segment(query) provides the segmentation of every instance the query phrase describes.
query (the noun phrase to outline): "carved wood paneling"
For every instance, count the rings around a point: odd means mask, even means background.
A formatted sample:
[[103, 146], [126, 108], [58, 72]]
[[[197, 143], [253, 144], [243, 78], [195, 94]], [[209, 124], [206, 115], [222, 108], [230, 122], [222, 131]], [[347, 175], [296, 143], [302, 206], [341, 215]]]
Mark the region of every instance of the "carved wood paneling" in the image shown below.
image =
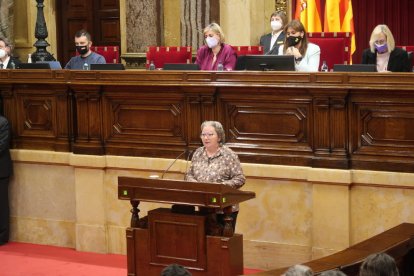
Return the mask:
[[[249, 159], [258, 162], [289, 164], [297, 162], [292, 160], [298, 157], [302, 158], [301, 165], [308, 165], [309, 159], [309, 155], [312, 151], [311, 141], [309, 138], [310, 123], [309, 118], [312, 108], [312, 101], [306, 91], [302, 91], [293, 95], [288, 95], [291, 90], [281, 89], [262, 89], [257, 93], [249, 93], [252, 89], [240, 88], [236, 90], [232, 88], [220, 88], [220, 97], [221, 119], [227, 131], [227, 143], [238, 152], [242, 161]], [[267, 153], [269, 156], [261, 155], [254, 156], [252, 153], [257, 153], [259, 148]], [[287, 158], [280, 158], [281, 155], [290, 156]]]
[[405, 127], [414, 125], [414, 112], [411, 106], [401, 107], [392, 107], [359, 105], [357, 109], [359, 118], [360, 126], [358, 130], [358, 134], [361, 138], [360, 143], [355, 150], [356, 153], [362, 151], [376, 151], [381, 147], [394, 147], [398, 150], [399, 149], [404, 155], [410, 152], [414, 154], [414, 130]]
[[102, 127], [102, 120], [103, 116], [101, 104], [102, 105], [101, 95], [99, 86], [86, 86], [73, 85], [69, 88], [73, 91], [75, 106], [74, 107], [76, 111], [73, 121], [74, 127], [73, 131], [74, 133], [74, 143], [73, 150], [75, 153], [92, 154], [104, 154], [105, 150], [103, 146]]
[[312, 91], [315, 95], [313, 108], [313, 120], [314, 148], [315, 155], [318, 157], [313, 160], [313, 166], [320, 167], [324, 167], [328, 166], [332, 167], [345, 168], [349, 166], [347, 158], [347, 154], [348, 140], [346, 131], [347, 129], [347, 119], [346, 90], [330, 90], [331, 93], [326, 94], [326, 91]]
[[99, 2], [98, 0], [98, 5], [101, 10], [115, 10], [119, 8], [119, 0], [100, 0]]
[[13, 90], [15, 104], [17, 112], [12, 112], [16, 115], [11, 118], [14, 134], [13, 143], [15, 147], [20, 148], [41, 149], [45, 149], [61, 151], [70, 151], [69, 132], [70, 124], [68, 118], [68, 114], [69, 99], [66, 86], [44, 85], [36, 85], [32, 86], [22, 85], [16, 85]]
[[355, 131], [352, 136], [352, 159], [355, 167], [377, 167], [382, 169], [386, 169], [393, 163], [400, 164], [401, 170], [408, 171], [414, 170], [414, 164], [409, 161], [414, 157], [414, 102], [411, 96], [401, 91], [399, 98], [393, 93], [375, 95], [370, 97], [363, 97], [363, 95], [368, 96], [369, 91], [361, 91], [360, 95], [351, 98], [352, 115], [351, 120], [353, 130]]
[[361, 151], [364, 146], [395, 146], [399, 145], [405, 147], [404, 151], [414, 148], [414, 129], [407, 129], [403, 126], [407, 125], [409, 126], [414, 124], [414, 111], [409, 107], [396, 109], [395, 107], [388, 109], [383, 107], [379, 110], [379, 106], [366, 106], [360, 107], [361, 125], [361, 134], [362, 140]]
[[213, 87], [186, 87], [182, 90], [185, 94], [187, 107], [187, 121], [188, 145], [190, 149], [195, 149], [200, 146], [200, 132], [201, 134], [200, 126], [203, 121], [210, 120], [217, 118], [217, 108], [216, 89]]
[[0, 75], [0, 93], [4, 111], [12, 126], [14, 148], [40, 149], [66, 151], [82, 154], [102, 154], [159, 157], [175, 157], [185, 150], [200, 147], [200, 124], [205, 120], [220, 120], [225, 127], [228, 144], [237, 152], [243, 162], [298, 165], [332, 168], [345, 168], [403, 171], [414, 171], [414, 74], [338, 73], [234, 72], [122, 71], [89, 71], [43, 70], [32, 71], [18, 70], [1, 70]]
[[93, 4], [91, 0], [65, 0], [61, 1], [57, 1], [57, 11], [58, 15], [57, 17], [57, 21], [60, 31], [58, 34], [58, 39], [59, 59], [63, 65], [69, 61], [70, 57], [74, 55], [75, 53], [74, 37], [76, 32], [79, 30], [84, 29], [88, 30], [89, 32], [93, 32], [93, 22], [92, 24], [93, 13], [89, 12], [89, 11], [93, 10]]
[[[280, 143], [293, 143], [296, 145], [303, 143], [307, 144], [307, 134], [308, 130], [307, 115], [309, 108], [304, 106], [300, 107], [280, 104], [275, 104], [271, 107], [259, 104], [254, 106], [246, 106], [242, 105], [230, 105], [226, 107], [229, 111], [228, 118], [230, 125], [228, 130], [231, 134], [227, 142], [247, 141], [247, 140], [265, 143], [267, 142], [275, 146]], [[250, 122], [266, 122], [266, 124], [253, 124]]]
[[190, 217], [172, 213], [167, 209], [157, 209], [149, 211], [148, 219], [150, 238], [149, 242], [150, 246], [150, 257], [151, 261], [147, 263], [169, 265], [171, 262], [205, 271], [207, 267], [207, 260], [205, 256], [207, 249], [205, 231], [206, 220], [205, 216], [194, 216]]
[[71, 57], [75, 55], [74, 37], [76, 32], [82, 29], [87, 30], [91, 35], [94, 46], [110, 46], [108, 45], [120, 46], [120, 11], [119, 0], [63, 0], [61, 1], [56, 1], [57, 23], [59, 31], [58, 38], [59, 51], [58, 56], [63, 65], [67, 63]]
[[[292, 106], [275, 103], [273, 107], [259, 105], [247, 107], [242, 105], [238, 106], [228, 106], [229, 111], [231, 111], [228, 115], [228, 143], [240, 153], [242, 160], [245, 160], [244, 155], [249, 156], [252, 150], [257, 147], [264, 149], [271, 155], [277, 155], [288, 154], [291, 156], [302, 156], [306, 155], [312, 151], [308, 141], [308, 120], [307, 115], [309, 112], [309, 107], [303, 106]], [[283, 162], [272, 157], [267, 160], [266, 163], [283, 163], [290, 164], [291, 161], [287, 159]], [[246, 144], [240, 148], [240, 143]], [[260, 161], [263, 162], [263, 156]], [[245, 151], [248, 147], [248, 152]], [[303, 165], [307, 164], [306, 161]]]
[[94, 16], [94, 45], [100, 45], [105, 46], [114, 45], [119, 46], [120, 40], [121, 40], [120, 33], [120, 11], [119, 0], [94, 0], [94, 7], [95, 11]]
[[[165, 148], [170, 148], [171, 151], [169, 156], [174, 157], [187, 146], [187, 130], [185, 118], [186, 106], [185, 99], [181, 93], [176, 93], [173, 89], [169, 88], [143, 87], [145, 93], [135, 94], [135, 89], [114, 87], [109, 86], [104, 88], [103, 93], [104, 114], [103, 122], [105, 130], [105, 134], [106, 154], [138, 155], [146, 153], [151, 149], [154, 149], [154, 153]], [[124, 149], [120, 149], [119, 144], [123, 144]]]

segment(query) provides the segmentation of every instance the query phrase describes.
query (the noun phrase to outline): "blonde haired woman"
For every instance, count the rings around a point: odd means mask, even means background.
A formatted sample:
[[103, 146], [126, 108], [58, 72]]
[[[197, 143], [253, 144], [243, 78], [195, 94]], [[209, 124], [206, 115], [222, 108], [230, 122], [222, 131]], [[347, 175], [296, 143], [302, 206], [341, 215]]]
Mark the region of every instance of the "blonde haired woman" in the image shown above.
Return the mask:
[[216, 23], [212, 23], [206, 27], [203, 31], [206, 45], [203, 46], [198, 49], [195, 63], [198, 64], [201, 70], [218, 70], [220, 64], [222, 65], [222, 69], [227, 71], [236, 69], [235, 68], [237, 57], [236, 53], [230, 45], [224, 43], [225, 39], [225, 36], [220, 26]]
[[373, 31], [369, 42], [370, 48], [364, 50], [362, 57], [362, 64], [376, 64], [378, 72], [410, 72], [410, 64], [407, 52], [402, 49], [395, 47], [395, 43], [394, 38], [390, 30], [387, 25], [382, 24], [376, 26]]

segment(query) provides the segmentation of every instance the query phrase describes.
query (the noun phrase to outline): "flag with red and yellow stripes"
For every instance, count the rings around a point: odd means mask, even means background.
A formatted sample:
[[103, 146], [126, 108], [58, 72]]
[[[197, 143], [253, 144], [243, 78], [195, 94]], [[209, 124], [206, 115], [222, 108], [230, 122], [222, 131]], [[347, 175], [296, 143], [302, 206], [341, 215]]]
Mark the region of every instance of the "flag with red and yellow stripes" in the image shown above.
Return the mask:
[[301, 21], [305, 28], [307, 32], [322, 32], [321, 15], [321, 5], [320, 0], [297, 0], [297, 3], [295, 13], [295, 18]]
[[355, 38], [354, 24], [353, 19], [352, 0], [326, 0], [325, 6], [324, 27], [324, 32], [350, 32], [352, 36], [351, 41], [351, 56], [355, 51], [356, 47]]

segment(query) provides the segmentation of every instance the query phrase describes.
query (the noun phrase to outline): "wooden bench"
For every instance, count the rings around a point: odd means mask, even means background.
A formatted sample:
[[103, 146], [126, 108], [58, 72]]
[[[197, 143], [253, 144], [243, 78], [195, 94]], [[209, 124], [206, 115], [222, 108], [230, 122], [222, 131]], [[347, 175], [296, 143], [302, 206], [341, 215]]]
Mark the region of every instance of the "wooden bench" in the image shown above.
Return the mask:
[[[407, 223], [403, 223], [371, 238], [356, 244], [344, 250], [328, 256], [313, 260], [302, 264], [312, 268], [316, 276], [324, 271], [335, 269], [341, 270], [349, 276], [358, 275], [360, 266], [367, 256], [374, 253], [384, 252], [392, 256], [396, 261], [400, 271], [400, 275], [414, 275], [414, 224]], [[289, 267], [282, 268], [253, 274], [259, 276], [269, 276], [282, 275]]]

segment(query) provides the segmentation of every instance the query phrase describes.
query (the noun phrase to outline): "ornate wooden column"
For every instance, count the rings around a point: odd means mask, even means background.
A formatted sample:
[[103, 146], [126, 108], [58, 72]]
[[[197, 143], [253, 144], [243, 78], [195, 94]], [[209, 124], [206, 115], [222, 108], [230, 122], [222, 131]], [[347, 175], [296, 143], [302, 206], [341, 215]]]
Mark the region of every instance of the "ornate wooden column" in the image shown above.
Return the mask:
[[43, 11], [44, 5], [43, 6], [44, 0], [36, 0], [37, 4], [37, 15], [35, 33], [35, 37], [38, 39], [33, 46], [35, 46], [37, 51], [32, 54], [32, 60], [33, 62], [40, 61], [55, 61], [55, 59], [46, 49], [46, 47], [50, 46], [48, 42], [44, 39], [48, 37], [48, 33], [46, 24]]

